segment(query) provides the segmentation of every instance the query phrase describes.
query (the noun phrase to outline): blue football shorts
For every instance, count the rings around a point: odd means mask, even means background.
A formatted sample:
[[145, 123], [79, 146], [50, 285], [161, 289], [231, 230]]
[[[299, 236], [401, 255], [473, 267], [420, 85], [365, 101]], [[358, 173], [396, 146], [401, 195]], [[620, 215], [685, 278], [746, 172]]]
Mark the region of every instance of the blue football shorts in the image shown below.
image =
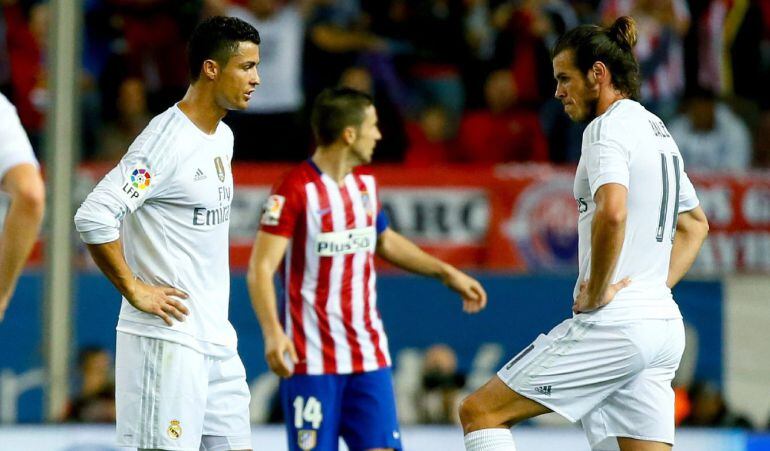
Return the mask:
[[397, 419], [391, 369], [384, 368], [375, 371], [342, 375], [295, 375], [281, 382], [281, 398], [287, 430], [289, 450], [337, 451], [340, 437], [344, 440], [350, 451], [360, 451], [376, 448], [402, 449], [400, 433]]

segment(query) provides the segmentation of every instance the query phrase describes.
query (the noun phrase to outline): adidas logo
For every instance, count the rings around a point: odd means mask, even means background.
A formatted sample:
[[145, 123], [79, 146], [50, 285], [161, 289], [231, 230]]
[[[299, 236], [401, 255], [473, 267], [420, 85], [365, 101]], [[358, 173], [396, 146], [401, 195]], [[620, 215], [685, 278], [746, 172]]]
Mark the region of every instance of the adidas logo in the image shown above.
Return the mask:
[[551, 394], [551, 385], [537, 387], [536, 386], [535, 391], [546, 396], [550, 396]]
[[206, 179], [207, 177], [199, 167], [196, 172], [194, 177], [194, 181], [198, 181]]

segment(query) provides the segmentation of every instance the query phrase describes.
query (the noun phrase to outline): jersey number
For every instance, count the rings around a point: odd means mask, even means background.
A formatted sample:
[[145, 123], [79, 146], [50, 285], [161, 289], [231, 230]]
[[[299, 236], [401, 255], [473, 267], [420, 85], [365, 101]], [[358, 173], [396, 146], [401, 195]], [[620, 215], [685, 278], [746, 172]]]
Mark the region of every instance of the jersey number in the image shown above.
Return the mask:
[[321, 403], [316, 398], [312, 396], [306, 400], [301, 396], [297, 396], [293, 402], [294, 412], [294, 424], [297, 429], [302, 429], [305, 422], [311, 423], [313, 429], [318, 429], [323, 419]]
[[[657, 230], [656, 239], [659, 243], [663, 241], [666, 221], [669, 196], [669, 173], [668, 162], [664, 153], [660, 153], [663, 189]], [[672, 159], [675, 182], [674, 210], [672, 219], [671, 236], [671, 240], [673, 243], [678, 216], [680, 187], [680, 165], [678, 156], [673, 155]]]

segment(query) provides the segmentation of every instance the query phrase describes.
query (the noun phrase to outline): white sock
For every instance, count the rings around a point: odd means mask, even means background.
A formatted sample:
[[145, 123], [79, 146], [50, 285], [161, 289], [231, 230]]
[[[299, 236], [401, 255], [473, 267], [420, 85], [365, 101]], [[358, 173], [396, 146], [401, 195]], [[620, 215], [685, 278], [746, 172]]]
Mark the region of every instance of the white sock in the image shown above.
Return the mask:
[[517, 451], [512, 436], [509, 429], [493, 428], [488, 429], [483, 429], [471, 432], [465, 435], [464, 439], [466, 451]]

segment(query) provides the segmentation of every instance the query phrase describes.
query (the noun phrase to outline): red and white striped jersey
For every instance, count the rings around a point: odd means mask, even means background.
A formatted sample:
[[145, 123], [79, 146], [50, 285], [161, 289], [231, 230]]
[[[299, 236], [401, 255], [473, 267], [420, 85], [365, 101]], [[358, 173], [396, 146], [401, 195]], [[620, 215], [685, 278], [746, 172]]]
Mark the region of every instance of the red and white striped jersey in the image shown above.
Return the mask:
[[346, 176], [340, 185], [323, 172], [309, 159], [290, 172], [274, 189], [265, 206], [261, 220], [261, 231], [291, 238], [282, 266], [283, 294], [279, 303], [279, 314], [285, 330], [297, 350], [299, 361], [294, 370], [294, 374], [345, 374], [375, 370], [391, 365], [387, 339], [376, 303], [374, 260], [377, 236], [387, 227], [387, 218], [381, 211], [374, 177], [357, 169]]

